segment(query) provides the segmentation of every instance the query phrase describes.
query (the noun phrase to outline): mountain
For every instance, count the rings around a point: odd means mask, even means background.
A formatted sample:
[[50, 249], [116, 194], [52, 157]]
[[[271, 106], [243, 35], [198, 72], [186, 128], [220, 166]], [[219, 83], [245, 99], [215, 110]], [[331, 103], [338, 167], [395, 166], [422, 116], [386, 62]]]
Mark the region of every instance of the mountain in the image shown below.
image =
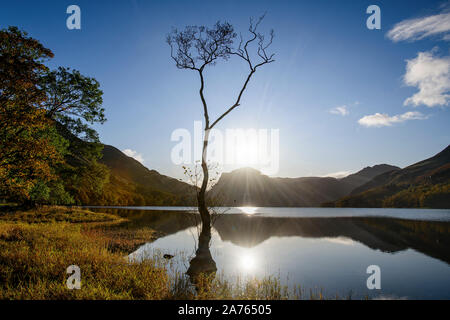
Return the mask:
[[104, 145], [100, 162], [105, 165], [109, 170], [109, 181], [105, 188], [105, 195], [99, 204], [112, 205], [192, 205], [194, 199], [195, 191], [191, 185], [161, 174], [154, 170], [150, 170], [133, 158], [127, 156], [115, 147], [108, 145]]
[[419, 207], [442, 208], [450, 208], [450, 146], [447, 146], [444, 150], [432, 157], [409, 166], [403, 169], [386, 172], [377, 176], [368, 182], [354, 189], [351, 194], [331, 204], [325, 204], [340, 207]]
[[65, 181], [65, 189], [71, 191], [77, 204], [90, 205], [106, 205], [135, 206], [154, 205], [158, 206], [175, 205], [193, 205], [196, 192], [191, 185], [161, 174], [154, 170], [150, 170], [133, 158], [129, 157], [113, 146], [84, 141], [59, 122], [55, 122], [55, 126], [59, 134], [69, 142], [69, 151], [65, 159], [70, 168], [70, 175], [61, 176]]
[[381, 165], [376, 165], [372, 167], [367, 167], [363, 169], [356, 173], [350, 175], [341, 179], [341, 181], [345, 182], [352, 186], [358, 187], [370, 181], [375, 177], [381, 174], [394, 171], [400, 170], [400, 168], [395, 166], [384, 164], [379, 164]]
[[399, 169], [393, 166], [383, 164], [372, 167], [368, 167], [356, 173], [341, 179], [325, 177], [275, 178], [264, 175], [257, 170], [250, 168], [244, 168], [235, 170], [229, 173], [223, 173], [216, 185], [212, 187], [208, 194], [216, 202], [225, 206], [289, 206], [311, 207], [318, 206], [324, 202], [336, 200], [348, 194], [355, 188], [369, 181], [378, 174]]

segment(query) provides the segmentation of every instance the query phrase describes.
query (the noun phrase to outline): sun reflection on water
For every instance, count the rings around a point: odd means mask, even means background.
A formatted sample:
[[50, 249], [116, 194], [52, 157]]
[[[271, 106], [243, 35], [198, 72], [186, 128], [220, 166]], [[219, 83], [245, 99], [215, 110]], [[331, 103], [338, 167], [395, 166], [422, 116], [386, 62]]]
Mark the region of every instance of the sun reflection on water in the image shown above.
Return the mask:
[[244, 253], [240, 256], [239, 263], [240, 269], [247, 272], [252, 271], [257, 267], [257, 260], [255, 256], [253, 254], [249, 253]]
[[253, 215], [256, 211], [259, 208], [257, 207], [239, 207], [238, 209], [242, 211], [245, 214], [249, 215]]

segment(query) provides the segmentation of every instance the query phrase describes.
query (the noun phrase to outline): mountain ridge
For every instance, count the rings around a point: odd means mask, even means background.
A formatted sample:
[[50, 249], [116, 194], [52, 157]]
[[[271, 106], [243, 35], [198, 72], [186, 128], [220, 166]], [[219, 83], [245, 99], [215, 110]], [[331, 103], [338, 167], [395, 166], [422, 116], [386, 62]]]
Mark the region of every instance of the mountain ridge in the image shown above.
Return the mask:
[[401, 169], [397, 167], [384, 164], [371, 167], [367, 167], [355, 173], [344, 178], [338, 179], [331, 177], [304, 177], [292, 178], [268, 177], [257, 170], [252, 168], [240, 168], [231, 172], [223, 173], [217, 183], [213, 186], [209, 192], [209, 196], [217, 200], [221, 205], [230, 206], [298, 206], [302, 207], [313, 206], [319, 206], [324, 202], [336, 200], [348, 194], [356, 187], [368, 181], [381, 172], [391, 171]]
[[[253, 168], [242, 168], [222, 173], [218, 181], [208, 192], [208, 196], [218, 206], [262, 206], [285, 207], [317, 207], [321, 206], [342, 207], [381, 207], [385, 206], [396, 207], [431, 207], [448, 208], [449, 189], [448, 184], [450, 177], [450, 145], [434, 156], [406, 167], [402, 169], [388, 164], [380, 164], [365, 167], [357, 172], [342, 178], [324, 177], [302, 177], [294, 178], [270, 177]], [[195, 187], [146, 167], [138, 161], [110, 145], [104, 145], [100, 162], [110, 169], [110, 180], [105, 192], [109, 194], [94, 204], [105, 205], [195, 205]], [[415, 197], [422, 197], [422, 199], [411, 200]]]
[[431, 157], [408, 166], [400, 170], [386, 172], [377, 176], [370, 181], [354, 189], [349, 196], [344, 197], [333, 203], [325, 203], [324, 206], [350, 207], [419, 207], [442, 208], [450, 208], [450, 144], [442, 151]]

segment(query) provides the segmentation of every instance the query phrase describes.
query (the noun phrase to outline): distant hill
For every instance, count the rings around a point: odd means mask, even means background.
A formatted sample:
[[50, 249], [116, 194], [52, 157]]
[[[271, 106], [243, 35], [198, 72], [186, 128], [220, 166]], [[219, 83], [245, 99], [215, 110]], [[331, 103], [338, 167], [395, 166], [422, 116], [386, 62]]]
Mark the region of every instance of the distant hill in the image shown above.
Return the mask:
[[372, 167], [368, 167], [356, 173], [341, 179], [326, 177], [275, 178], [264, 175], [257, 170], [250, 168], [244, 168], [235, 170], [229, 173], [223, 173], [216, 185], [213, 186], [209, 193], [212, 198], [216, 198], [218, 203], [227, 206], [289, 206], [311, 207], [318, 206], [324, 202], [336, 200], [348, 194], [355, 188], [369, 181], [378, 174], [399, 169], [400, 168], [384, 164]]
[[353, 187], [353, 189], [365, 184], [370, 181], [375, 177], [379, 175], [384, 173], [396, 171], [401, 169], [399, 167], [386, 164], [376, 165], [371, 167], [367, 167], [363, 169], [356, 173], [350, 175], [339, 180], [347, 183]]
[[127, 156], [115, 147], [108, 145], [104, 145], [100, 162], [107, 166], [110, 171], [110, 177], [108, 185], [105, 188], [104, 200], [99, 200], [100, 204], [109, 205], [189, 205], [194, 204], [194, 199], [195, 191], [191, 185], [161, 174], [154, 170], [150, 170], [133, 158]]
[[[64, 126], [59, 123], [55, 122], [58, 133], [70, 142], [70, 152], [65, 157], [66, 162], [73, 168], [76, 176], [78, 175], [77, 168], [89, 167], [89, 170], [84, 170], [80, 175], [99, 176], [100, 179], [79, 177], [75, 181], [75, 185], [70, 179], [67, 188], [72, 188], [76, 203], [84, 205], [137, 206], [153, 205], [158, 206], [185, 205], [194, 205], [196, 192], [193, 186], [170, 177], [161, 174], [154, 170], [150, 170], [133, 158], [128, 156], [113, 146], [87, 142], [79, 138]], [[85, 155], [92, 153], [101, 157], [94, 161]], [[102, 185], [98, 187], [87, 185], [79, 180], [86, 180], [90, 183]]]
[[403, 169], [386, 172], [377, 176], [368, 182], [354, 189], [351, 194], [333, 203], [323, 204], [327, 206], [348, 207], [419, 207], [442, 208], [450, 208], [450, 146], [447, 146], [444, 150], [432, 157], [409, 166]]

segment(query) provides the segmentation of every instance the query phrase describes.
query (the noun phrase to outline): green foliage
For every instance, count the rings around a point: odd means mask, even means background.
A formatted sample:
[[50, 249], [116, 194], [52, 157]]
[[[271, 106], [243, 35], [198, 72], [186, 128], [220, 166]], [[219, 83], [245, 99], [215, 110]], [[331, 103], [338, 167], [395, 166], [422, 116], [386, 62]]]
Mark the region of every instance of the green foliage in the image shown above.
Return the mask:
[[97, 162], [101, 155], [102, 146], [99, 142], [98, 135], [88, 124], [106, 121], [102, 105], [102, 94], [99, 83], [95, 79], [84, 76], [78, 71], [62, 67], [50, 72], [44, 63], [53, 56], [52, 52], [37, 41], [15, 27], [0, 31], [0, 187], [0, 197], [21, 203], [50, 204], [64, 204], [81, 203], [87, 198], [100, 194], [108, 178], [108, 169]]
[[32, 194], [47, 197], [43, 184], [56, 179], [53, 170], [53, 166], [62, 161], [62, 157], [53, 144], [55, 136], [51, 129], [51, 123], [47, 118], [42, 108], [46, 98], [46, 94], [39, 86], [40, 77], [47, 71], [47, 67], [42, 63], [53, 56], [52, 52], [43, 46], [36, 40], [29, 37], [15, 27], [0, 30], [0, 194], [3, 198], [21, 202], [30, 202]]
[[66, 167], [64, 175], [67, 186], [67, 188], [74, 197], [76, 204], [93, 204], [94, 200], [100, 197], [105, 191], [105, 185], [109, 180], [109, 169], [104, 165], [98, 162], [94, 159], [92, 159], [83, 165]]
[[44, 105], [50, 118], [54, 119], [62, 124], [73, 134], [85, 141], [98, 142], [98, 134], [85, 123], [91, 124], [96, 123], [104, 123], [106, 120], [102, 106], [103, 101], [102, 97], [103, 93], [100, 89], [100, 84], [96, 79], [84, 76], [78, 70], [71, 70], [68, 68], [60, 67], [56, 70], [48, 72], [41, 78], [41, 86], [46, 93], [48, 98]]

